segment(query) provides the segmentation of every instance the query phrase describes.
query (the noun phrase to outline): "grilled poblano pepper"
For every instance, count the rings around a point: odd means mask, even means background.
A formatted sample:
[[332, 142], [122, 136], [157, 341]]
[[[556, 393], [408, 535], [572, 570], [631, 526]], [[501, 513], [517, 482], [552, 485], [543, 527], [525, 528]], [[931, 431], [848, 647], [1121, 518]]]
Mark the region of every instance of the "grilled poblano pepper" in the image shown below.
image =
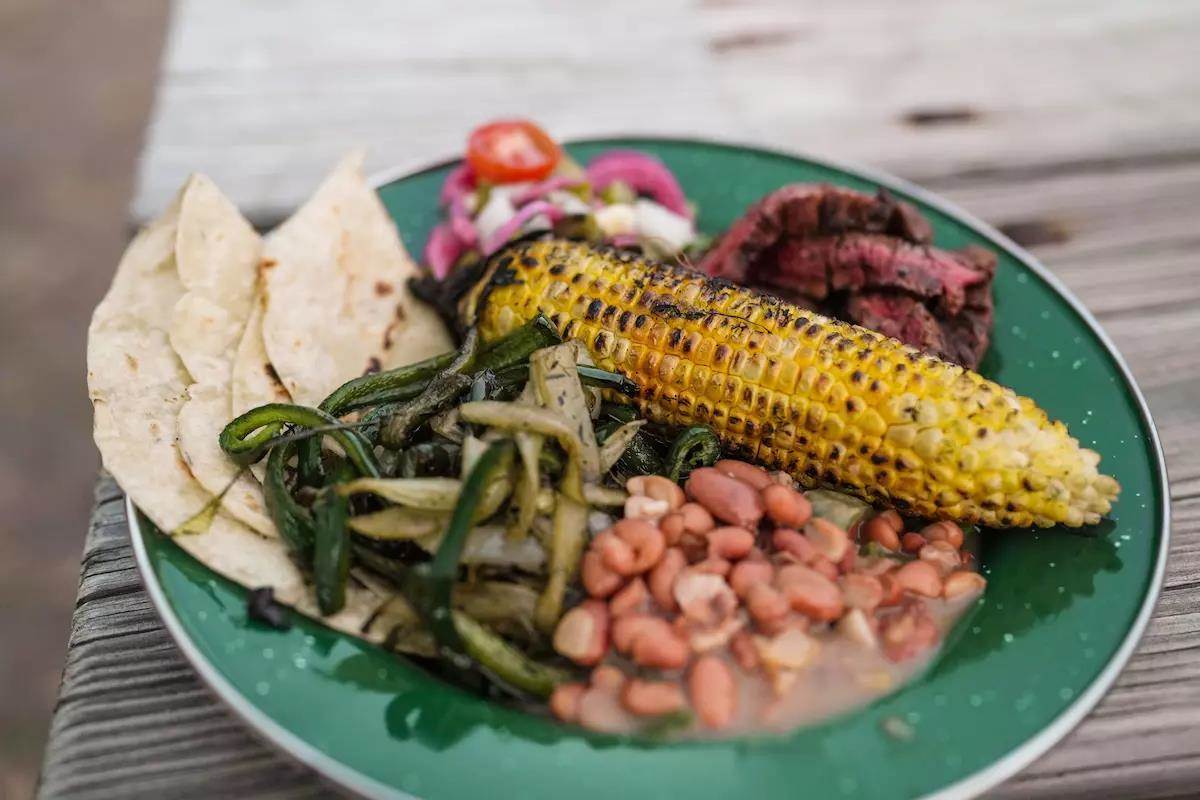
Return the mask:
[[623, 373], [642, 387], [635, 404], [653, 421], [674, 425], [708, 425], [731, 453], [788, 471], [805, 485], [835, 487], [915, 515], [1002, 527], [1093, 524], [1109, 511], [1120, 488], [1114, 479], [1098, 472], [1099, 454], [1081, 447], [1061, 422], [1053, 421], [1029, 399], [969, 371], [920, 352], [880, 334], [827, 318], [768, 295], [620, 251], [558, 239], [518, 243], [493, 255], [481, 281], [462, 301], [462, 312], [488, 341], [504, 335], [540, 313], [549, 318], [563, 337], [583, 341], [599, 367]]

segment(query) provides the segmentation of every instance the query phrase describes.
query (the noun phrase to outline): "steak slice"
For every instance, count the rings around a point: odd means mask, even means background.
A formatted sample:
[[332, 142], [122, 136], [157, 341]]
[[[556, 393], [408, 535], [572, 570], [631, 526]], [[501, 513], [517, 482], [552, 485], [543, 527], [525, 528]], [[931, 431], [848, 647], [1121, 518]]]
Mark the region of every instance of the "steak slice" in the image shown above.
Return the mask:
[[977, 366], [988, 345], [993, 316], [991, 288], [996, 262], [994, 254], [974, 246], [953, 252], [931, 246], [931, 227], [914, 207], [897, 201], [884, 191], [874, 196], [824, 185], [794, 184], [772, 192], [753, 205], [700, 260], [699, 268], [711, 275], [762, 288], [830, 316], [877, 330], [926, 352], [972, 368]]
[[883, 233], [917, 244], [930, 243], [932, 231], [927, 221], [911, 205], [897, 201], [884, 189], [873, 195], [824, 184], [791, 184], [770, 193], [758, 201], [724, 233], [704, 257], [699, 267], [710, 275], [740, 281], [745, 279], [750, 264], [780, 239], [855, 232]]
[[974, 267], [973, 262], [962, 254], [914, 244], [887, 235], [854, 233], [844, 236], [824, 236], [785, 240], [777, 247], [773, 264], [767, 258], [755, 262], [748, 276], [749, 282], [766, 285], [804, 286], [816, 297], [823, 297], [832, 292], [887, 288], [901, 290], [934, 303], [947, 315], [957, 315], [964, 307], [968, 288], [989, 279], [990, 274]]

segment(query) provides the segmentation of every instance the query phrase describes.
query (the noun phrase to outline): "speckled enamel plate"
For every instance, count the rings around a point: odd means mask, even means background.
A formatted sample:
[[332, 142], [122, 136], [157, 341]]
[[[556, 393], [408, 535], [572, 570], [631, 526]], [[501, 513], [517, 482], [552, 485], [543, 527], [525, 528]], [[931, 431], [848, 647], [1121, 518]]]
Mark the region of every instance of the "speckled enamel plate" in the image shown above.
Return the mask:
[[[345, 788], [373, 797], [414, 795], [429, 798], [725, 798], [751, 792], [755, 797], [892, 798], [971, 796], [1014, 774], [1065, 735], [1101, 697], [1131, 653], [1150, 615], [1161, 581], [1169, 534], [1165, 471], [1156, 434], [1140, 393], [1112, 344], [1078, 302], [1029, 255], [986, 226], [931, 195], [898, 180], [814, 159], [727, 144], [647, 138], [578, 141], [567, 149], [580, 160], [614, 146], [647, 150], [666, 160], [700, 210], [699, 224], [707, 233], [720, 231], [763, 193], [793, 181], [825, 181], [870, 191], [881, 185], [920, 206], [934, 224], [936, 243], [948, 248], [977, 243], [998, 252], [996, 339], [981, 371], [1031, 397], [1104, 457], [1103, 465], [1124, 487], [1111, 521], [1089, 538], [1059, 530], [986, 534], [981, 556], [990, 584], [976, 612], [961, 623], [933, 667], [918, 681], [857, 712], [778, 738], [660, 744], [591, 735], [479, 699], [435, 680], [393, 655], [304, 619], [284, 633], [246, 621], [243, 590], [211, 573], [136, 517], [132, 536], [148, 589], [179, 646], [216, 693], [266, 738]], [[436, 195], [451, 162], [382, 179], [379, 191], [410, 248], [417, 253], [438, 217]]]

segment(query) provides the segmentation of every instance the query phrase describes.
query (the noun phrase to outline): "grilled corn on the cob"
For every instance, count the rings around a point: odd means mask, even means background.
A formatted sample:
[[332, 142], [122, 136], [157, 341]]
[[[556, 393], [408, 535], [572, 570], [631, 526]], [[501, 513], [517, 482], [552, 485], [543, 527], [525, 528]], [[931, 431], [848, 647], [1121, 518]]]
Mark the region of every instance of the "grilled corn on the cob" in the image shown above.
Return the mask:
[[626, 374], [642, 386], [638, 404], [648, 417], [669, 424], [709, 424], [732, 451], [768, 466], [786, 470], [805, 485], [845, 488], [869, 501], [892, 505], [921, 516], [1004, 527], [1092, 524], [1108, 511], [1120, 488], [1114, 478], [1098, 473], [1099, 454], [1081, 447], [1061, 422], [1053, 421], [1029, 399], [972, 372], [924, 354], [878, 333], [826, 318], [765, 294], [625, 253], [572, 242], [552, 240], [516, 244], [493, 257], [483, 279], [464, 300], [463, 313], [476, 318], [485, 339], [500, 336], [542, 312], [564, 336], [584, 341], [599, 366]]

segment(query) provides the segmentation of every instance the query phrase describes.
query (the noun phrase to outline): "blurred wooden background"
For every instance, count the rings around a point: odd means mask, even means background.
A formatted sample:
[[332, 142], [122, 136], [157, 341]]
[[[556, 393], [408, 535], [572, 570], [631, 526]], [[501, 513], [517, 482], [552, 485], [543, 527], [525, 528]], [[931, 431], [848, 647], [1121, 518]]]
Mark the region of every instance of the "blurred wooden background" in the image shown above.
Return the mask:
[[[1200, 782], [1200, 456], [1200, 272], [1196, 210], [1200, 205], [1200, 3], [1164, 0], [1101, 4], [1082, 0], [769, 2], [762, 0], [360, 2], [181, 0], [172, 8], [154, 109], [128, 214], [124, 201], [142, 106], [114, 103], [147, 84], [162, 21], [132, 19], [126, 5], [99, 2], [37, 30], [76, 80], [66, 108], [48, 104], [39, 129], [6, 125], [0, 135], [44, 156], [40, 163], [3, 150], [6, 171], [21, 162], [28, 182], [105, 167], [104, 187], [45, 194], [60, 227], [47, 227], [33, 259], [3, 254], [6, 275], [59, 276], [4, 298], [18, 313], [2, 338], [24, 381], [4, 399], [22, 403], [24, 433], [3, 445], [7, 486], [0, 554], [21, 553], [21, 576], [0, 575], [41, 610], [42, 639], [69, 606], [67, 581], [32, 580], [44, 558], [24, 544], [31, 497], [46, 486], [71, 488], [66, 508], [84, 507], [94, 465], [80, 370], [85, 317], [115, 263], [117, 231], [160, 210], [190, 170], [209, 173], [261, 226], [274, 223], [306, 195], [339, 153], [354, 145], [370, 146], [372, 169], [418, 162], [457, 151], [470, 127], [489, 116], [533, 115], [557, 135], [644, 131], [730, 137], [870, 163], [940, 191], [1027, 244], [1092, 307], [1129, 359], [1156, 413], [1172, 470], [1176, 544], [1164, 600], [1140, 653], [1100, 709], [1066, 742], [1002, 792], [1009, 796], [1189, 797]], [[198, 687], [147, 608], [109, 502], [88, 544], [87, 583], [74, 622], [66, 677], [43, 777], [44, 796], [161, 795], [204, 795], [274, 788], [290, 797], [322, 792], [320, 787], [256, 743]], [[0, 700], [24, 694], [18, 676], [55, 674], [54, 646], [25, 658], [0, 647]], [[33, 519], [41, 549], [77, 553], [82, 532], [59, 508], [40, 508]], [[107, 135], [78, 162], [54, 163], [50, 143]], [[42, 70], [27, 70], [18, 97], [59, 99]], [[54, 423], [38, 422], [38, 403], [68, 397]], [[110, 226], [89, 240], [77, 217]], [[128, 670], [146, 652], [153, 652], [155, 670]], [[140, 757], [169, 732], [178, 745]], [[33, 636], [12, 614], [2, 631]], [[38, 357], [21, 352], [31, 341], [48, 343]], [[26, 27], [2, 46], [18, 48]], [[65, 307], [63, 286], [78, 287]], [[99, 135], [86, 123], [110, 122]], [[29, 233], [23, 222], [4, 233]]]

